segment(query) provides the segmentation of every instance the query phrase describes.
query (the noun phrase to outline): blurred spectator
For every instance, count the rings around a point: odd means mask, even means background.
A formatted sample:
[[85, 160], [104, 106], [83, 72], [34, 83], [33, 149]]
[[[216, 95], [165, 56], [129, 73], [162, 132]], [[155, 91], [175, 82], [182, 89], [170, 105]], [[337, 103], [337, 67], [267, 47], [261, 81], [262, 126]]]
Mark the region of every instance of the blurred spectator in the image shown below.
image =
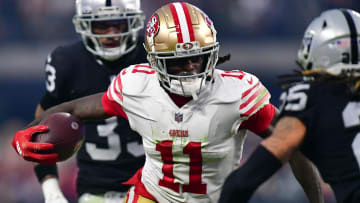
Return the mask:
[[0, 45], [12, 40], [22, 39], [23, 27], [22, 29], [23, 24], [21, 21], [20, 13], [18, 9], [19, 2], [18, 1], [8, 0], [1, 0], [0, 3]]
[[22, 128], [25, 124], [19, 121], [13, 120], [7, 122], [0, 126], [0, 132], [2, 136], [0, 136], [0, 160], [2, 164], [0, 168], [0, 190], [1, 202], [8, 203], [27, 203], [29, 198], [30, 197], [34, 197], [33, 202], [41, 202], [41, 192], [39, 187], [32, 187], [37, 184], [35, 177], [32, 173], [32, 164], [29, 162], [24, 162], [20, 157], [15, 154], [10, 144], [12, 136], [16, 130]]
[[[198, 6], [211, 16], [213, 16], [218, 29], [226, 29], [227, 31], [219, 38], [237, 38], [240, 36], [245, 38], [290, 37], [298, 37], [292, 35], [295, 34], [301, 36], [303, 30], [309, 21], [321, 11], [329, 8], [340, 7], [346, 7], [354, 9], [360, 9], [360, 1], [356, 0], [322, 0], [318, 1], [308, 0], [295, 0], [291, 1], [281, 0], [223, 0], [219, 1], [215, 0], [202, 1], [198, 0], [188, 0], [188, 2]], [[65, 0], [61, 1], [55, 0], [0, 0], [0, 45], [5, 42], [17, 40], [32, 42], [44, 42], [44, 40], [72, 39], [76, 36], [73, 30], [73, 26], [70, 22], [74, 12], [74, 0]], [[147, 1], [143, 0], [144, 10], [147, 17], [162, 5], [174, 1], [168, 0], [156, 0]]]
[[24, 25], [26, 30], [25, 35], [25, 39], [33, 41], [50, 40], [54, 40], [60, 38], [68, 37], [72, 37], [71, 33], [75, 34], [73, 30], [73, 26], [70, 22], [74, 11], [74, 1], [72, 0], [59, 1], [53, 0], [27, 0], [22, 2], [19, 6], [19, 11], [22, 16]]

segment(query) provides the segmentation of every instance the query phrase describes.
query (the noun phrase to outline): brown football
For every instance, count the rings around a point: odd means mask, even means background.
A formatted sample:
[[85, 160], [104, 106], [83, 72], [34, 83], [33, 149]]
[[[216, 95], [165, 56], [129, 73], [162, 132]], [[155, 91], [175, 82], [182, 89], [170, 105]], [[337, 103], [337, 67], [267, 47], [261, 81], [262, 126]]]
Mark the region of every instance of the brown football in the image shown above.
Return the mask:
[[54, 149], [46, 153], [52, 153], [54, 152], [58, 154], [60, 161], [63, 161], [69, 158], [75, 153], [76, 153], [81, 146], [84, 139], [84, 128], [80, 120], [68, 113], [61, 112], [55, 113], [50, 115], [42, 120], [39, 124], [48, 126], [49, 130], [47, 132], [35, 134], [33, 137], [34, 142], [46, 143], [50, 143], [54, 145]]

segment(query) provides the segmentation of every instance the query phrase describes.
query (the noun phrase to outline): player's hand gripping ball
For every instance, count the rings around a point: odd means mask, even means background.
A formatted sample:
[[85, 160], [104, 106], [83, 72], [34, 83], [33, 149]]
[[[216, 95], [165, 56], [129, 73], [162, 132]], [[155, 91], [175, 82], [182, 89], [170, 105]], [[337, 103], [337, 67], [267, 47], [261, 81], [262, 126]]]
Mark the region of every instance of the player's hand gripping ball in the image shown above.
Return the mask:
[[68, 113], [60, 112], [59, 113], [55, 113], [45, 118], [41, 121], [39, 125], [43, 125], [48, 126], [48, 131], [41, 133], [34, 134], [32, 138], [33, 142], [42, 143], [48, 143], [53, 144], [54, 148], [47, 152], [41, 151], [41, 153], [57, 153], [59, 161], [63, 161], [69, 158], [78, 151], [82, 144], [84, 139], [84, 128], [80, 120]]

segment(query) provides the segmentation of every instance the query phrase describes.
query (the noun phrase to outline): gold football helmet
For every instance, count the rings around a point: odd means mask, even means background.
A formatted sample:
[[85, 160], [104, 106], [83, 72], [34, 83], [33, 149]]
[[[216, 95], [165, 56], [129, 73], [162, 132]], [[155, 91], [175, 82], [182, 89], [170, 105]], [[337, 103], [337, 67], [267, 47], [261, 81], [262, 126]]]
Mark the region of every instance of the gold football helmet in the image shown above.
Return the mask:
[[[212, 22], [206, 14], [198, 8], [188, 3], [182, 2], [174, 2], [166, 5], [157, 10], [150, 18], [146, 26], [145, 43], [145, 48], [148, 54], [148, 60], [151, 65], [158, 73], [160, 81], [165, 89], [173, 93], [185, 96], [191, 96], [195, 99], [207, 82], [211, 82], [214, 68], [218, 59], [219, 45], [216, 38], [216, 31]], [[177, 75], [169, 74], [167, 68], [167, 60], [189, 57], [200, 56], [204, 57], [204, 61], [205, 65], [204, 70], [200, 73], [193, 73], [189, 75]]]

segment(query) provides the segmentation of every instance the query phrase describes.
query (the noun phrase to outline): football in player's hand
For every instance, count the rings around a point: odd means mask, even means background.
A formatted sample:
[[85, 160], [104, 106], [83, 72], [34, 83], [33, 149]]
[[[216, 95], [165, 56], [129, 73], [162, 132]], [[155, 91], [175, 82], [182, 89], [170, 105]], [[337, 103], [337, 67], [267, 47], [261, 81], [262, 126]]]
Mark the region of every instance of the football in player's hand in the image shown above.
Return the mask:
[[80, 120], [68, 113], [60, 112], [52, 114], [45, 118], [40, 122], [40, 125], [44, 125], [48, 126], [48, 131], [44, 133], [38, 133], [33, 136], [33, 141], [41, 143], [50, 143], [54, 145], [54, 149], [49, 152], [50, 153], [54, 152], [58, 154], [60, 161], [64, 161], [73, 155], [81, 146], [84, 139], [84, 128]]

